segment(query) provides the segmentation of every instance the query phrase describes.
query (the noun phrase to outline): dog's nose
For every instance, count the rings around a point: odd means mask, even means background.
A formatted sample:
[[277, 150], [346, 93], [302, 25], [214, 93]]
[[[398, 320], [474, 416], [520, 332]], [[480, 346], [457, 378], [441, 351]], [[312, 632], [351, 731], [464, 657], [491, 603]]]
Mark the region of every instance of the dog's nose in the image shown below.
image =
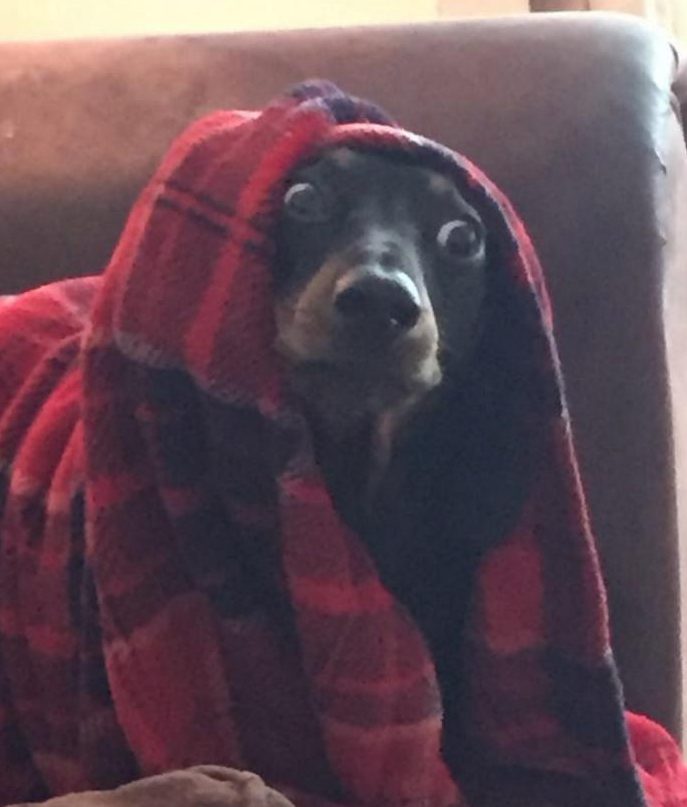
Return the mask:
[[334, 308], [344, 324], [393, 336], [410, 330], [416, 325], [421, 313], [421, 304], [417, 288], [409, 276], [399, 271], [367, 273], [358, 276], [350, 276], [342, 279], [337, 286], [334, 299]]

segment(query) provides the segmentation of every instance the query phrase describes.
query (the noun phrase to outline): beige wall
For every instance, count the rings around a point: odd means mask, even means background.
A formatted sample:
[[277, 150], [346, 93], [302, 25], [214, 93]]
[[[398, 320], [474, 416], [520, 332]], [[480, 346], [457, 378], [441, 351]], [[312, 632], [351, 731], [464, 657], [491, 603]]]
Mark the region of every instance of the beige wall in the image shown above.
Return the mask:
[[555, 10], [574, 10], [581, 9], [585, 10], [623, 12], [634, 14], [661, 25], [671, 34], [687, 43], [687, 0], [533, 0], [531, 4], [533, 9], [538, 11]]
[[591, 4], [592, 8], [619, 10], [639, 14], [650, 20], [664, 25], [669, 31], [687, 42], [687, 0], [592, 0]]
[[0, 0], [0, 39], [10, 40], [210, 31], [221, 30], [379, 23], [433, 20], [440, 17], [485, 16], [528, 9], [526, 0]]
[[493, 16], [516, 13], [527, 13], [529, 9], [529, 0], [475, 0], [471, 2], [467, 0], [437, 0], [437, 9], [441, 17], [470, 17]]

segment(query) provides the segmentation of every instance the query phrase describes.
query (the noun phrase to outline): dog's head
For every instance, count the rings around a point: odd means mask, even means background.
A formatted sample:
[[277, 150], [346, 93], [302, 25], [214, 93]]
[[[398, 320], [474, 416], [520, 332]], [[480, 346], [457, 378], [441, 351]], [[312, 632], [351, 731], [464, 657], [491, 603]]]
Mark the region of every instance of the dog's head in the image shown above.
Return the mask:
[[445, 355], [455, 362], [462, 362], [474, 344], [485, 293], [486, 235], [482, 221], [449, 180], [432, 170], [380, 155], [339, 148], [300, 168], [289, 180], [280, 214], [277, 243], [277, 314], [278, 348], [289, 363], [296, 386], [308, 402], [330, 421], [346, 421], [403, 407], [419, 399], [441, 381]]

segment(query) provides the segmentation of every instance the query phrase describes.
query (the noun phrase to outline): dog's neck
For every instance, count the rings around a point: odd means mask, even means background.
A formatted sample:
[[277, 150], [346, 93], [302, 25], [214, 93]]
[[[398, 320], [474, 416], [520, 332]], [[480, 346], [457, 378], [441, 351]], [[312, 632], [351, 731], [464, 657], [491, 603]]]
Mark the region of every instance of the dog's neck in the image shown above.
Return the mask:
[[306, 365], [291, 368], [289, 379], [291, 390], [302, 406], [313, 435], [316, 459], [340, 515], [355, 529], [363, 529], [375, 504], [376, 495], [383, 481], [401, 430], [419, 407], [430, 395], [431, 390], [387, 389], [385, 396], [369, 394], [375, 388], [374, 379], [362, 380], [354, 373], [348, 374], [339, 368]]
[[316, 458], [336, 506], [343, 518], [354, 528], [362, 528], [375, 501], [375, 496], [387, 470], [398, 434], [419, 403], [415, 398], [378, 413], [353, 412], [327, 411], [309, 407], [308, 417], [314, 436]]
[[367, 496], [368, 502], [372, 502], [385, 474], [390, 462], [396, 440], [403, 427], [410, 419], [422, 402], [422, 396], [408, 399], [402, 403], [381, 413], [376, 417], [370, 436], [370, 461], [368, 466], [367, 489]]

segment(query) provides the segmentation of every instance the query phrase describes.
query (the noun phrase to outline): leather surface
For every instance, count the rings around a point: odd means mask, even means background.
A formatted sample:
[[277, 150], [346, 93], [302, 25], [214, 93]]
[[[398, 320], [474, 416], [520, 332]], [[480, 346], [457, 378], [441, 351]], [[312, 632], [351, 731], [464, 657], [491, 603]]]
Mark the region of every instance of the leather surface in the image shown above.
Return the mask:
[[557, 316], [558, 334], [581, 464], [609, 590], [614, 642], [630, 708], [655, 717], [677, 735], [682, 723], [679, 568], [682, 542], [687, 534], [687, 327], [687, 156], [678, 111], [685, 102], [684, 77], [676, 82], [676, 57], [662, 33], [629, 17], [588, 14], [545, 15], [405, 27], [0, 45], [0, 291], [15, 291], [63, 276], [98, 271], [106, 263], [130, 204], [172, 138], [192, 119], [213, 108], [261, 105], [288, 84], [310, 76], [322, 76], [383, 104], [401, 123], [459, 149], [481, 165], [511, 197], [530, 230], [545, 267]]

